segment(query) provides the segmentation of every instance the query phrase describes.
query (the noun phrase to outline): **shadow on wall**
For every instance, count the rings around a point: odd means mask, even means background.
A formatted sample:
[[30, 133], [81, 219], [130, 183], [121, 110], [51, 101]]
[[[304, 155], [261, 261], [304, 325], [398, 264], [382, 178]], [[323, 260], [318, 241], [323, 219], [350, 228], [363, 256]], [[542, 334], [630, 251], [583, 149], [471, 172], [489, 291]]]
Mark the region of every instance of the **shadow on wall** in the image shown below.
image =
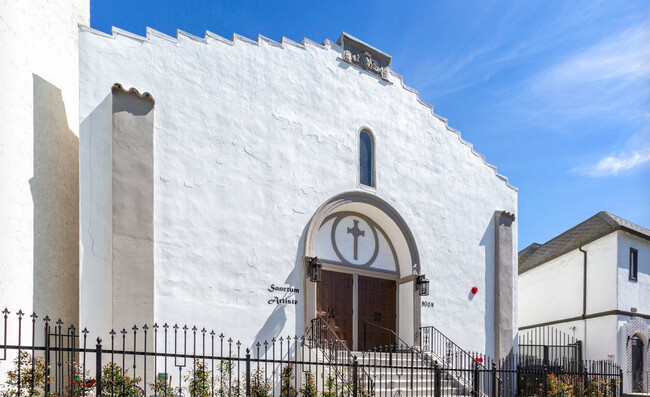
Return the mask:
[[[297, 305], [292, 305], [295, 310], [295, 335], [290, 335], [301, 337], [305, 331], [305, 327], [309, 325], [304, 323], [304, 317], [305, 293], [302, 282], [303, 274], [303, 260], [304, 244], [307, 228], [307, 226], [305, 226], [298, 244], [294, 268], [284, 281], [286, 285], [296, 288], [300, 290], [299, 294], [290, 293], [286, 293], [280, 298], [290, 299], [294, 299], [298, 301]], [[279, 304], [274, 309], [261, 328], [256, 335], [251, 347], [251, 352], [256, 352], [258, 342], [261, 346], [260, 352], [264, 352], [264, 341], [271, 343], [272, 338], [277, 339], [282, 336], [287, 337], [287, 335], [281, 335], [287, 322], [286, 304]]]
[[33, 256], [34, 260], [33, 285], [33, 310], [43, 318], [47, 313], [54, 319], [61, 318], [67, 324], [78, 324], [79, 288], [79, 138], [69, 129], [65, 108], [60, 89], [37, 75], [33, 75], [33, 130], [34, 176], [29, 182], [33, 200]]
[[[489, 356], [494, 356], [495, 342], [494, 338], [495, 304], [495, 293], [494, 289], [495, 281], [495, 238], [495, 217], [492, 215], [479, 245], [483, 247], [485, 251], [484, 277], [485, 283], [484, 289], [485, 299], [485, 351]], [[470, 292], [471, 299], [475, 296]]]

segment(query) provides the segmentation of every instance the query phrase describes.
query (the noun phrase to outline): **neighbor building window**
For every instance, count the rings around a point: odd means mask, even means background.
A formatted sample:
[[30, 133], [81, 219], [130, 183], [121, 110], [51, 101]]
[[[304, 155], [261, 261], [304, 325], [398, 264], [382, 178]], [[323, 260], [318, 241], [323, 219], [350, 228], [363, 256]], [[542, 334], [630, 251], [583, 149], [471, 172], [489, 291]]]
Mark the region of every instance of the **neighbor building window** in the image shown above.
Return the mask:
[[630, 248], [629, 265], [629, 279], [632, 280], [637, 280], [638, 264], [638, 252], [635, 248]]
[[361, 184], [368, 186], [374, 186], [374, 143], [371, 134], [366, 130], [362, 130], [360, 133], [360, 153], [359, 170], [360, 176], [359, 180]]

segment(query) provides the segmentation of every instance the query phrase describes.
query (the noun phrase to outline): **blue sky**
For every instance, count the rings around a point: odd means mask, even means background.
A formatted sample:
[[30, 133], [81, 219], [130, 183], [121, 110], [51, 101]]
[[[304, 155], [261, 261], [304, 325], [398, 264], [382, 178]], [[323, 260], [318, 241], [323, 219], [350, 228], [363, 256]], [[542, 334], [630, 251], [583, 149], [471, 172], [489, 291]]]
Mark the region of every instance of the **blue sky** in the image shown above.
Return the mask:
[[411, 86], [468, 141], [519, 188], [519, 249], [535, 241], [542, 243], [603, 209], [650, 228], [650, 1], [424, 1], [418, 2], [194, 1], [91, 0], [91, 26], [109, 33], [112, 25], [144, 36], [146, 25], [174, 36], [177, 28], [202, 37], [206, 30], [230, 38], [234, 32], [254, 39], [259, 34], [277, 40], [284, 36], [299, 42], [304, 36], [318, 42], [328, 38], [335, 41], [343, 30], [393, 56], [393, 68]]

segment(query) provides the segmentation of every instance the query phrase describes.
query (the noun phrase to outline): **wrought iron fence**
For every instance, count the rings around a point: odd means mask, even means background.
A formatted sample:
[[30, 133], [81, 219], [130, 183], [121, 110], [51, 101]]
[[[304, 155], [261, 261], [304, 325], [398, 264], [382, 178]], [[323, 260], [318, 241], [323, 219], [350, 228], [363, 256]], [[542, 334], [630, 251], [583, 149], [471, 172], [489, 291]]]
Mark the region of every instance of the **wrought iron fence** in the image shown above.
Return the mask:
[[557, 360], [562, 361], [569, 360], [578, 361], [582, 361], [583, 355], [582, 341], [578, 340], [574, 337], [550, 326], [535, 328], [523, 331], [521, 331], [518, 337], [518, 351], [520, 355], [530, 357], [535, 357], [542, 360], [548, 364]]
[[499, 371], [504, 381], [503, 389], [512, 391], [513, 395], [525, 396], [623, 396], [622, 371], [614, 362], [603, 360], [588, 360], [578, 361], [566, 358], [547, 361], [534, 356], [512, 355], [501, 361]]
[[572, 387], [576, 391], [591, 391], [613, 396], [620, 392], [621, 373], [617, 367], [600, 363], [585, 363], [574, 372], [571, 366], [554, 365], [550, 367], [533, 360], [529, 362], [520, 357], [510, 357], [508, 362], [495, 363], [484, 355], [471, 355], [471, 364], [454, 365], [452, 360], [443, 365], [427, 352], [407, 346], [401, 340], [399, 346], [381, 346], [365, 352], [353, 352], [336, 346], [336, 339], [320, 322], [302, 337], [294, 336], [281, 337], [247, 347], [238, 341], [204, 328], [162, 324], [144, 325], [108, 332], [104, 341], [85, 329], [79, 331], [72, 325], [20, 312], [11, 314], [7, 309], [3, 313], [3, 332], [0, 344], [0, 396], [29, 396], [40, 395], [52, 397], [74, 396], [221, 397], [255, 396], [259, 397], [426, 396], [553, 396], [556, 389]]

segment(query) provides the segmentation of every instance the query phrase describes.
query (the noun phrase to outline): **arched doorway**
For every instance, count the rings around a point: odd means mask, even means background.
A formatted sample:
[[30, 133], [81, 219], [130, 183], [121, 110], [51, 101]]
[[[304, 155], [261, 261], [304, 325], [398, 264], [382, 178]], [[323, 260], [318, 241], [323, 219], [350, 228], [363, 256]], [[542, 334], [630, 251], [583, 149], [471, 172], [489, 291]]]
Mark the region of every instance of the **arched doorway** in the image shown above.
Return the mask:
[[650, 354], [648, 347], [650, 336], [650, 326], [643, 318], [637, 317], [632, 317], [623, 325], [624, 333], [627, 336], [625, 340], [625, 360], [623, 363], [625, 370], [625, 375], [624, 379], [625, 383], [624, 391], [627, 393], [634, 392], [640, 392], [647, 393], [649, 384]]
[[336, 196], [324, 203], [314, 215], [308, 228], [305, 241], [305, 258], [318, 257], [323, 266], [322, 281], [315, 283], [305, 278], [306, 303], [305, 308], [305, 318], [309, 320], [318, 317], [324, 318], [350, 350], [370, 349], [395, 343], [395, 333], [408, 343], [412, 343], [414, 333], [420, 326], [420, 300], [414, 285], [415, 275], [419, 274], [419, 259], [414, 239], [407, 225], [394, 208], [375, 196], [366, 193], [354, 192]]
[[644, 359], [645, 347], [642, 339], [638, 335], [634, 335], [630, 340], [631, 346], [631, 366], [632, 388], [632, 392], [643, 392], [644, 378]]

